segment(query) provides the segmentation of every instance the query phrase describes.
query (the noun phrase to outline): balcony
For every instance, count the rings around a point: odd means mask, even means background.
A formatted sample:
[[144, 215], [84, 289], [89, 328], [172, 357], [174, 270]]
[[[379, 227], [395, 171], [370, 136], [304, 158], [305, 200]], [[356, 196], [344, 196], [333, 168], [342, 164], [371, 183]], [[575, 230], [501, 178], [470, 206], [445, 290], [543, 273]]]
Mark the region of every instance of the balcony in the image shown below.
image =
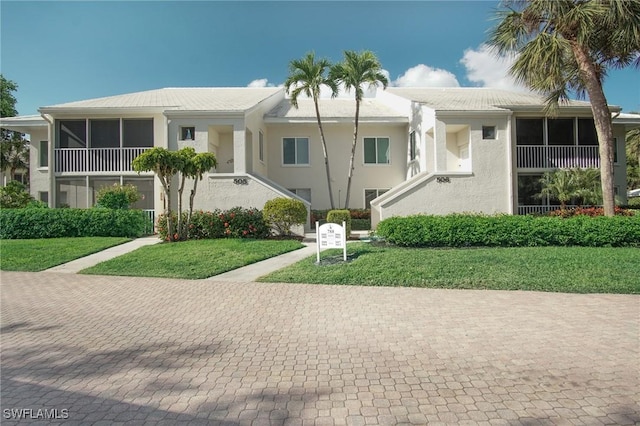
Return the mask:
[[543, 145], [520, 145], [516, 147], [517, 163], [517, 167], [521, 169], [544, 169], [567, 168], [599, 168], [600, 164], [600, 159], [598, 150], [599, 146], [558, 145], [557, 146]]
[[149, 149], [149, 147], [137, 147], [133, 148], [90, 148], [86, 149], [80, 148], [59, 148], [55, 149], [54, 153], [55, 173], [74, 173], [78, 172], [82, 173], [99, 172], [132, 172], [131, 162], [139, 155]]

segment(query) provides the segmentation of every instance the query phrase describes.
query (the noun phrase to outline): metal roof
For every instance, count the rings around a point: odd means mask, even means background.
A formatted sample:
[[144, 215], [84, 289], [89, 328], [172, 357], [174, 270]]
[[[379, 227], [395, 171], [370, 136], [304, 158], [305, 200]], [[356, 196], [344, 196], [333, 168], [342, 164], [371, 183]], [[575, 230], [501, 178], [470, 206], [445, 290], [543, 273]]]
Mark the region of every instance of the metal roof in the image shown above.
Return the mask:
[[[316, 120], [316, 116], [315, 107], [312, 99], [298, 99], [298, 109], [291, 104], [290, 99], [285, 99], [265, 115], [265, 121], [281, 121]], [[360, 120], [399, 120], [408, 121], [408, 116], [390, 107], [383, 101], [372, 98], [366, 98], [361, 101], [359, 115]], [[354, 99], [319, 99], [319, 105], [320, 115], [323, 120], [350, 119], [354, 118], [356, 105]]]
[[[447, 88], [391, 87], [387, 91], [394, 94], [422, 104], [435, 110], [444, 111], [495, 111], [516, 109], [524, 107], [541, 108], [545, 105], [544, 97], [535, 93], [508, 91], [492, 88], [473, 88], [469, 87]], [[590, 102], [571, 100], [561, 104], [561, 106], [590, 108]]]
[[234, 111], [239, 112], [248, 110], [265, 99], [284, 89], [278, 88], [255, 88], [166, 88], [126, 94], [65, 103], [41, 108], [42, 111], [49, 111], [73, 109], [138, 109], [143, 108], [180, 111]]

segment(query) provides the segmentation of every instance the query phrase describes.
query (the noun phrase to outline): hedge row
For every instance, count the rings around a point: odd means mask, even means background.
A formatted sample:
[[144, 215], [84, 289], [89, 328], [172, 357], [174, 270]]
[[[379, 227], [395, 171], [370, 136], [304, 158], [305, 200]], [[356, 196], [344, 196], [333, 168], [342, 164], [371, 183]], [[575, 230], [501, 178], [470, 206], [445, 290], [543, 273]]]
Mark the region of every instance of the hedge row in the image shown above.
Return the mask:
[[417, 215], [402, 218], [396, 217], [383, 220], [378, 225], [375, 233], [390, 243], [401, 246], [414, 247], [457, 247], [480, 246], [501, 246], [505, 247], [524, 246], [640, 246], [640, 215], [631, 216], [599, 217], [577, 216], [568, 218], [500, 215], [496, 216], [462, 215], [434, 216]]
[[[351, 230], [371, 230], [370, 210], [366, 209], [349, 209], [351, 220]], [[327, 221], [327, 215], [332, 210], [311, 210], [311, 224], [314, 228], [316, 220], [322, 224]]]
[[100, 208], [84, 209], [56, 209], [42, 208], [40, 209], [0, 209], [0, 239], [29, 239], [71, 237], [105, 236], [114, 237], [139, 237], [143, 235], [147, 219], [141, 210], [116, 210]]
[[[245, 209], [240, 207], [236, 207], [229, 210], [223, 211], [219, 210], [211, 211], [194, 211], [192, 215], [191, 222], [188, 232], [189, 239], [239, 238], [267, 238], [270, 234], [270, 227], [265, 221], [261, 211], [256, 209]], [[162, 214], [158, 217], [157, 228], [159, 236], [162, 240], [166, 240], [168, 236], [167, 231], [166, 216]], [[173, 221], [174, 227], [177, 222], [177, 213], [173, 212]], [[186, 224], [187, 213], [183, 211], [183, 219]]]

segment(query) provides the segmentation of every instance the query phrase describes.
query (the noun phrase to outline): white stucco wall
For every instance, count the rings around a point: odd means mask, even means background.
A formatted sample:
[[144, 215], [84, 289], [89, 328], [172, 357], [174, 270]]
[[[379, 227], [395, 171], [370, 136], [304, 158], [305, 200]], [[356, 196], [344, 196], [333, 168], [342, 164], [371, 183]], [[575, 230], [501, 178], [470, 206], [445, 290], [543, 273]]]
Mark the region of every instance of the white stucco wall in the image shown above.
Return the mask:
[[[30, 152], [29, 156], [30, 166], [30, 194], [37, 200], [39, 200], [39, 192], [45, 192], [49, 193], [50, 178], [49, 173], [52, 167], [51, 162], [51, 156], [49, 156], [49, 167], [39, 167], [40, 151], [40, 141], [47, 141], [49, 152], [51, 152], [52, 148], [50, 143], [48, 140], [48, 131], [46, 127], [42, 128], [34, 129], [30, 134]], [[51, 198], [51, 194], [49, 194], [49, 198]]]
[[[295, 124], [275, 124], [269, 123], [267, 127], [268, 134], [266, 134], [268, 159], [268, 178], [287, 188], [311, 188], [312, 209], [327, 209], [331, 207], [328, 195], [327, 182], [321, 141], [317, 125], [313, 123]], [[359, 126], [359, 131], [349, 208], [364, 208], [364, 189], [375, 189], [390, 188], [405, 180], [407, 165], [408, 124], [403, 123], [375, 124], [363, 123]], [[345, 200], [349, 162], [354, 126], [350, 123], [323, 123], [325, 135], [327, 141], [335, 207], [343, 207]], [[283, 165], [282, 152], [282, 140], [286, 137], [309, 137], [310, 153], [310, 166], [293, 166]], [[390, 164], [378, 165], [364, 164], [364, 137], [390, 137]]]
[[[443, 155], [447, 169], [433, 173], [424, 174], [416, 179], [417, 184], [409, 190], [394, 196], [390, 193], [383, 202], [375, 204], [383, 219], [394, 216], [405, 216], [413, 214], [443, 214], [469, 212], [492, 214], [511, 212], [510, 185], [511, 181], [509, 148], [510, 140], [506, 116], [499, 119], [495, 118], [490, 120], [496, 127], [498, 137], [494, 140], [482, 140], [482, 126], [487, 124], [488, 118], [474, 118], [440, 117], [439, 122], [444, 126], [468, 126], [455, 133], [435, 132], [447, 139], [434, 141], [442, 148], [449, 148], [457, 151], [468, 139], [470, 151], [471, 172], [458, 171], [457, 161], [449, 160], [448, 154]], [[374, 227], [381, 218], [372, 211], [372, 226]], [[438, 182], [437, 177], [447, 177], [449, 182]]]
[[[286, 194], [264, 184], [258, 181], [249, 175], [231, 175], [211, 174], [200, 182], [199, 182], [197, 195], [194, 203], [194, 209], [201, 209], [207, 211], [211, 211], [216, 209], [225, 210], [235, 207], [252, 208], [262, 209], [266, 202], [274, 198], [286, 197]], [[304, 229], [300, 228], [296, 233], [302, 233]], [[308, 216], [307, 214], [307, 221], [306, 228], [309, 229]], [[191, 189], [192, 183], [188, 182], [188, 188]]]

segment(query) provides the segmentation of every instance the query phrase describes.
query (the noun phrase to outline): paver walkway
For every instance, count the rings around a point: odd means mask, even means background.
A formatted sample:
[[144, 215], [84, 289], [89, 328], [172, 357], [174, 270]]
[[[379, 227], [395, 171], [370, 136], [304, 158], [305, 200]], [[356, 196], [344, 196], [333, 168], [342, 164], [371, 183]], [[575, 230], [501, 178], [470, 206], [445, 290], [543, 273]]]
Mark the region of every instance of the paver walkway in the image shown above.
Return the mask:
[[640, 423], [640, 387], [638, 366], [640, 326], [640, 297], [623, 295], [578, 295], [547, 293], [249, 283], [93, 276], [56, 273], [4, 273], [0, 274], [2, 384], [0, 389], [2, 424], [14, 424], [15, 415], [57, 415], [70, 424], [177, 424], [279, 425], [448, 424], [559, 425], [636, 424]]

